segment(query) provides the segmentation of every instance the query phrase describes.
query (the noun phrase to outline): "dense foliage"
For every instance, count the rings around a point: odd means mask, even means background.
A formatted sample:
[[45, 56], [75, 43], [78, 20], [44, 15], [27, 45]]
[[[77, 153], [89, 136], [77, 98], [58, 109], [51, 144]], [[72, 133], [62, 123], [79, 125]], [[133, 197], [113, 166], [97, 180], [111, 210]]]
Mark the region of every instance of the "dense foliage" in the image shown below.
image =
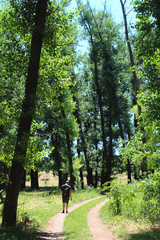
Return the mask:
[[127, 219], [134, 220], [135, 222], [139, 221], [144, 220], [148, 221], [154, 224], [158, 223], [159, 219], [160, 207], [159, 199], [160, 191], [160, 185], [159, 180], [160, 172], [158, 171], [154, 174], [152, 174], [147, 178], [141, 181], [135, 181], [134, 183], [130, 184], [126, 184], [120, 181], [114, 180], [108, 188], [108, 186], [104, 186], [104, 190], [107, 191], [109, 190], [109, 196], [111, 199], [108, 206], [110, 214], [113, 215], [122, 215]]
[[[123, 35], [123, 26], [116, 24], [112, 16], [107, 10], [105, 1], [103, 10], [94, 10], [88, 0], [86, 5], [82, 1], [77, 0], [77, 9], [74, 13], [68, 8], [71, 1], [67, 0], [56, 1], [46, 0], [46, 11], [42, 25], [38, 26], [37, 16], [42, 15], [37, 5], [45, 3], [41, 0], [25, 0], [17, 1], [3, 1], [0, 12], [0, 150], [0, 187], [5, 189], [7, 185], [13, 184], [17, 186], [17, 193], [13, 202], [16, 206], [20, 186], [25, 189], [25, 174], [31, 173], [32, 188], [38, 188], [38, 170], [51, 171], [59, 177], [59, 186], [69, 177], [72, 188], [79, 189], [84, 187], [86, 177], [88, 185], [96, 187], [112, 181], [112, 176], [118, 173], [127, 172], [129, 181], [141, 179], [156, 171], [159, 167], [160, 156], [159, 151], [160, 123], [159, 106], [160, 90], [160, 9], [158, 0], [132, 1], [136, 15], [133, 34], [129, 34], [125, 10], [127, 1], [121, 1], [124, 19], [125, 33]], [[111, 194], [117, 194], [117, 199], [111, 203], [116, 206], [115, 211], [118, 215], [122, 210], [123, 186], [130, 199], [135, 197], [128, 192], [131, 186], [114, 185], [111, 189]], [[88, 47], [84, 52], [79, 53], [76, 48], [80, 37]], [[37, 43], [39, 43], [39, 55], [35, 54]], [[34, 38], [40, 34], [42, 42], [38, 42], [40, 38]], [[20, 173], [18, 181], [16, 177], [16, 171]], [[31, 84], [37, 79], [36, 84], [31, 88]], [[36, 65], [37, 72], [36, 77], [34, 71]], [[154, 174], [149, 183], [154, 180]], [[153, 199], [154, 203], [158, 204], [157, 200]], [[20, 164], [20, 171], [16, 168]], [[22, 187], [22, 176], [24, 181]], [[39, 29], [43, 29], [42, 33]]]

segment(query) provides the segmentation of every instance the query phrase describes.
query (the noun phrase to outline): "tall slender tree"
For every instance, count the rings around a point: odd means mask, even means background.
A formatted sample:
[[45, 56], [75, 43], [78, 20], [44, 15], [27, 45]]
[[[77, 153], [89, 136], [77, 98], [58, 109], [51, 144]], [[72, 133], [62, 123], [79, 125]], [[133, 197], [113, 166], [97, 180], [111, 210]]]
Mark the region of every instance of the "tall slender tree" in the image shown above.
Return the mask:
[[[136, 71], [136, 68], [134, 56], [133, 52], [129, 35], [128, 25], [127, 20], [127, 14], [125, 8], [126, 3], [127, 1], [120, 0], [121, 5], [122, 9], [123, 16], [125, 29], [125, 33], [126, 41], [128, 48], [129, 55], [130, 61], [132, 72], [132, 89], [133, 101], [133, 105], [137, 105], [137, 95], [140, 87]], [[137, 122], [136, 117], [134, 117], [135, 127], [136, 129], [137, 125]], [[138, 106], [139, 108], [139, 112], [140, 110], [140, 106]]]
[[33, 30], [32, 37], [30, 56], [28, 71], [26, 82], [25, 91], [24, 102], [23, 100], [22, 110], [19, 122], [19, 125], [17, 133], [17, 139], [15, 148], [14, 155], [12, 162], [12, 166], [10, 171], [9, 182], [6, 193], [6, 197], [3, 212], [3, 225], [12, 226], [16, 224], [17, 203], [22, 176], [25, 160], [28, 142], [30, 134], [30, 130], [33, 118], [35, 111], [36, 97], [36, 93], [38, 81], [38, 75], [40, 60], [41, 51], [43, 38], [44, 36], [45, 22], [47, 10], [47, 0], [38, 0], [36, 8], [35, 22]]

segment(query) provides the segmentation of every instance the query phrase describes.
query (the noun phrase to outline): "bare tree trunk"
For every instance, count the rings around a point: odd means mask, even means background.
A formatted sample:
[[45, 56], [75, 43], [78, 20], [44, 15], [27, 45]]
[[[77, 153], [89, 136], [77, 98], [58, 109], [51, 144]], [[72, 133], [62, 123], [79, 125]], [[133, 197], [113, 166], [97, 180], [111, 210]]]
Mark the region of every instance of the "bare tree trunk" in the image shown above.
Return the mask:
[[[109, 120], [109, 155], [107, 165], [107, 171], [106, 178], [106, 182], [108, 182], [112, 179], [110, 178], [111, 176], [112, 169], [113, 155], [113, 138], [112, 123], [112, 117], [110, 113]], [[109, 112], [111, 113], [112, 111], [111, 106], [111, 102], [109, 105]]]
[[[82, 128], [81, 119], [80, 121], [79, 115], [77, 110], [75, 110], [74, 114], [77, 120], [77, 122], [79, 125], [80, 132], [80, 136], [82, 144], [82, 147], [85, 159], [87, 170], [87, 185], [93, 185], [93, 181], [92, 170], [89, 164], [89, 160], [87, 154], [87, 149], [85, 140], [84, 135]], [[81, 177], [81, 181], [83, 176], [83, 174], [82, 170], [80, 173]], [[82, 182], [82, 187], [84, 187], [84, 182]]]
[[[137, 75], [135, 69], [135, 64], [134, 57], [131, 46], [129, 36], [128, 30], [127, 17], [125, 10], [125, 5], [126, 1], [122, 2], [124, 1], [120, 0], [121, 5], [122, 9], [123, 16], [124, 20], [125, 30], [125, 35], [128, 48], [128, 49], [130, 60], [132, 71], [132, 91], [133, 101], [133, 105], [137, 105], [137, 94], [139, 90], [139, 85]], [[136, 129], [137, 127], [137, 121], [135, 117], [134, 118], [134, 125]], [[139, 112], [141, 112], [140, 106], [138, 106]]]
[[26, 171], [27, 170], [23, 169], [22, 178], [20, 189], [21, 190], [25, 190], [26, 178]]
[[30, 172], [31, 176], [31, 189], [39, 189], [38, 175], [38, 171], [35, 171], [31, 169], [31, 174]]
[[3, 212], [3, 218], [2, 223], [3, 225], [12, 226], [16, 224], [17, 205], [19, 192], [22, 176], [23, 170], [23, 166], [25, 162], [26, 153], [30, 134], [30, 129], [32, 121], [35, 111], [36, 97], [36, 93], [38, 81], [38, 75], [40, 59], [42, 43], [44, 33], [45, 23], [47, 4], [47, 0], [38, 0], [37, 4], [35, 20], [35, 25], [33, 31], [31, 46], [30, 58], [29, 62], [27, 78], [26, 82], [25, 93], [19, 124], [16, 145], [9, 178], [9, 182], [6, 193], [6, 197]]
[[82, 127], [80, 127], [81, 136], [82, 144], [83, 151], [86, 163], [87, 171], [87, 185], [92, 185], [93, 183], [93, 181], [92, 170], [90, 166], [89, 161], [87, 154], [87, 149], [85, 140], [84, 135], [82, 129]]
[[[84, 184], [83, 175], [83, 171], [81, 167], [79, 171], [80, 172], [81, 186], [82, 189], [84, 189]], [[79, 143], [79, 139], [77, 139], [77, 150], [78, 158], [80, 159], [81, 156], [80, 155]]]
[[[94, 130], [96, 134], [97, 130], [97, 115], [96, 102], [94, 97], [93, 96], [94, 107], [95, 105], [95, 109], [94, 112], [95, 110], [94, 117]], [[95, 178], [94, 187], [97, 188], [98, 184], [98, 168], [99, 160], [98, 155], [97, 153], [96, 161], [97, 165], [95, 173]], [[97, 136], [95, 136], [95, 142], [94, 140], [95, 144], [96, 152], [98, 149], [98, 143]]]
[[62, 186], [63, 182], [64, 181], [62, 172], [61, 168], [62, 168], [61, 162], [62, 162], [58, 147], [59, 143], [60, 144], [58, 136], [58, 134], [55, 134], [54, 137], [52, 133], [51, 138], [52, 146], [54, 146], [55, 147], [52, 153], [54, 156], [55, 162], [57, 167], [59, 182], [59, 189]]
[[[80, 136], [83, 134], [81, 126], [81, 122], [78, 111], [79, 111], [79, 107], [78, 102], [75, 98], [74, 94], [73, 97], [73, 99], [76, 103], [77, 101], [77, 108], [75, 110], [74, 114], [77, 120], [78, 126], [79, 124], [80, 132]], [[80, 174], [81, 184], [81, 188], [84, 189], [84, 185], [83, 172], [82, 168], [80, 168]], [[78, 138], [77, 140], [77, 150], [78, 158], [82, 157], [81, 156], [81, 153], [79, 145], [79, 141], [80, 142]]]
[[[67, 151], [69, 162], [69, 166], [70, 180], [70, 184], [72, 188], [73, 189], [74, 189], [75, 183], [75, 178], [73, 174], [73, 162], [72, 155], [71, 144], [70, 137], [69, 133], [67, 129], [65, 129], [66, 141], [67, 147]], [[64, 111], [62, 108], [61, 113], [62, 111], [62, 116], [63, 116], [65, 120], [66, 118], [66, 116]]]
[[[131, 183], [132, 180], [131, 175], [132, 171], [131, 173], [131, 164], [128, 158], [127, 161], [127, 169], [128, 183]], [[124, 136], [122, 126], [120, 120], [118, 122], [120, 133], [121, 138], [124, 140]], [[125, 145], [123, 142], [123, 147], [125, 147]]]
[[[94, 50], [93, 39], [92, 41], [93, 55], [94, 71], [94, 76], [96, 85], [96, 89], [98, 97], [99, 109], [100, 109], [101, 123], [102, 138], [103, 146], [103, 158], [101, 178], [101, 183], [102, 185], [105, 181], [105, 166], [108, 165], [107, 151], [106, 136], [105, 130], [104, 117], [103, 109], [102, 98], [99, 84], [98, 77], [98, 68], [96, 59], [96, 55]], [[109, 176], [106, 177], [109, 178]]]

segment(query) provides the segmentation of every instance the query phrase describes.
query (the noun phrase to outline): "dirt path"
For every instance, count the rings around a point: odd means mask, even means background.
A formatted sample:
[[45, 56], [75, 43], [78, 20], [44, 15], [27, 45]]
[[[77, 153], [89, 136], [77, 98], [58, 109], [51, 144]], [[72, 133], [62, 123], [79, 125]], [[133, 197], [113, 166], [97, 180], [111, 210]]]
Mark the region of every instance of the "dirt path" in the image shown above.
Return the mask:
[[[41, 232], [41, 236], [36, 240], [63, 240], [65, 239], [63, 235], [63, 231], [64, 219], [65, 221], [66, 214], [62, 213], [59, 213], [57, 214], [51, 218], [49, 222], [48, 221], [48, 226]], [[74, 205], [68, 209], [69, 211], [70, 212], [83, 205], [96, 199], [97, 199], [101, 197], [97, 197], [95, 198], [94, 198], [78, 203]]]
[[99, 217], [99, 211], [102, 206], [109, 200], [107, 198], [105, 201], [101, 202], [94, 207], [90, 210], [87, 216], [87, 218], [91, 233], [92, 233], [93, 239], [98, 240], [116, 240], [118, 239], [114, 237], [109, 229], [107, 229], [107, 226], [103, 224]]
[[[94, 240], [116, 240], [118, 239], [114, 237], [109, 229], [107, 229], [107, 226], [102, 223], [99, 217], [99, 211], [102, 206], [109, 200], [107, 198], [105, 201], [101, 202], [94, 207], [90, 210], [87, 216], [88, 223]], [[42, 235], [36, 240], [64, 240], [65, 238], [63, 235], [63, 227], [66, 214], [62, 213], [58, 213], [50, 219], [46, 228], [42, 231], [40, 235]], [[96, 199], [100, 198], [100, 196], [99, 196], [76, 204], [69, 208], [69, 212], [71, 212], [83, 205]]]

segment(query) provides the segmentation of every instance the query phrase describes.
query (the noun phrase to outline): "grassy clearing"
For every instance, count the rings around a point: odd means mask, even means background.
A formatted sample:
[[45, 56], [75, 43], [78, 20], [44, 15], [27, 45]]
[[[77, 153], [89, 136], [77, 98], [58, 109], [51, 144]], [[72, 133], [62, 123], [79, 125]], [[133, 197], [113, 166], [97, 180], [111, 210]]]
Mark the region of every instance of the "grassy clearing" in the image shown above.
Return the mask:
[[[35, 239], [38, 233], [38, 230], [44, 228], [47, 224], [50, 218], [54, 215], [61, 211], [62, 207], [62, 203], [61, 196], [57, 187], [42, 187], [36, 191], [32, 191], [29, 189], [20, 193], [18, 204], [18, 215], [19, 225], [15, 228], [0, 228], [0, 240], [31, 240]], [[77, 192], [73, 192], [72, 195], [73, 201], [69, 204], [70, 206], [78, 202], [95, 197], [99, 195], [99, 191], [93, 189], [82, 191]], [[2, 205], [0, 205], [1, 209], [2, 211]], [[1, 222], [2, 217], [0, 221]]]
[[92, 239], [91, 233], [87, 222], [87, 215], [88, 211], [98, 203], [104, 200], [104, 197], [101, 198], [96, 200], [95, 200], [80, 207], [69, 214], [66, 218], [64, 225], [64, 234], [66, 238], [66, 239], [73, 240], [80, 240], [85, 239], [87, 240]]
[[[128, 240], [159, 240], [160, 238], [160, 230], [158, 226], [154, 226], [150, 223], [144, 220], [140, 219], [135, 220], [131, 220], [131, 216], [117, 215], [113, 215], [109, 207], [109, 201], [106, 205], [101, 208], [100, 213], [101, 216], [103, 220], [108, 226], [115, 235], [118, 236], [119, 239]], [[138, 202], [140, 201], [138, 200], [137, 200]]]

